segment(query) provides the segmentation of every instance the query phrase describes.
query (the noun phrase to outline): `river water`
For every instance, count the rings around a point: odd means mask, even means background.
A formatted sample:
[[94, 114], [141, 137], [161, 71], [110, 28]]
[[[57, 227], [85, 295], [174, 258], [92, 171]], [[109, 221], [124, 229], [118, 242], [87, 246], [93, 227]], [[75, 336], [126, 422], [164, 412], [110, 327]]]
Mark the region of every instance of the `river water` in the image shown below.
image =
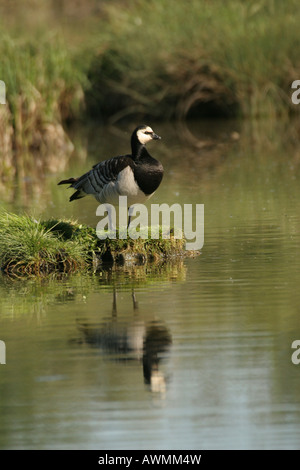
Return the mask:
[[[199, 256], [154, 265], [105, 268], [91, 275], [81, 274], [40, 279], [9, 279], [3, 274], [0, 280], [0, 339], [6, 343], [6, 364], [0, 364], [0, 449], [300, 449], [300, 365], [292, 363], [292, 342], [300, 338], [300, 259], [300, 162], [298, 122], [195, 122], [186, 127], [160, 123], [152, 126], [163, 140], [151, 143], [150, 152], [163, 162], [166, 173], [162, 184], [151, 203], [205, 204], [205, 241]], [[3, 197], [2, 207], [17, 212], [27, 211], [40, 218], [67, 217], [95, 226], [98, 220], [95, 214], [97, 203], [90, 197], [69, 204], [67, 188], [55, 184], [66, 176], [78, 176], [99, 160], [128, 151], [131, 126], [120, 129], [95, 128], [71, 131], [76, 147], [64, 173], [45, 175], [42, 180], [30, 174], [22, 189], [13, 186]]]

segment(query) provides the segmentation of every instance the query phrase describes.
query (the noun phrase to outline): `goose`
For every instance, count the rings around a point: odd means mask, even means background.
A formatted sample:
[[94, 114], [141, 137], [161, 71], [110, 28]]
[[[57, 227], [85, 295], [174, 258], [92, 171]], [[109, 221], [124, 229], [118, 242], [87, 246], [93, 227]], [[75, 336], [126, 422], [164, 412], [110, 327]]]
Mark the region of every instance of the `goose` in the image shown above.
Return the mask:
[[[77, 190], [70, 197], [69, 201], [77, 200], [88, 195], [94, 196], [98, 202], [105, 204], [119, 205], [119, 196], [127, 196], [127, 202], [128, 206], [138, 203], [142, 203], [152, 196], [159, 186], [162, 180], [164, 171], [162, 164], [151, 156], [146, 148], [146, 144], [152, 140], [157, 140], [162, 139], [147, 125], [139, 125], [133, 132], [131, 138], [131, 154], [113, 157], [104, 161], [102, 161], [93, 166], [91, 170], [79, 177], [66, 179], [59, 182], [58, 185], [69, 184], [69, 188]], [[130, 223], [130, 214], [128, 220], [128, 228]]]

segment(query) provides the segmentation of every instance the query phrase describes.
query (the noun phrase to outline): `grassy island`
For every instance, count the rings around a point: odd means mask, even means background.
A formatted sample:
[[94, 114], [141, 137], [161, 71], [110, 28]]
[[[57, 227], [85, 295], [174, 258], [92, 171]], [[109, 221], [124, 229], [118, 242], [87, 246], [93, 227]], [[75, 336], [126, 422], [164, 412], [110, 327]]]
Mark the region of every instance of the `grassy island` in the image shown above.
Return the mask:
[[130, 238], [122, 239], [99, 239], [95, 229], [69, 220], [54, 220], [38, 221], [27, 215], [18, 215], [2, 211], [0, 215], [0, 264], [2, 271], [12, 274], [25, 275], [40, 275], [55, 272], [73, 272], [77, 270], [97, 270], [103, 263], [120, 264], [130, 263], [135, 264], [141, 264], [174, 257], [186, 256], [184, 238], [177, 239], [172, 236], [164, 240], [161, 230], [158, 239], [145, 239], [139, 238], [135, 240]]

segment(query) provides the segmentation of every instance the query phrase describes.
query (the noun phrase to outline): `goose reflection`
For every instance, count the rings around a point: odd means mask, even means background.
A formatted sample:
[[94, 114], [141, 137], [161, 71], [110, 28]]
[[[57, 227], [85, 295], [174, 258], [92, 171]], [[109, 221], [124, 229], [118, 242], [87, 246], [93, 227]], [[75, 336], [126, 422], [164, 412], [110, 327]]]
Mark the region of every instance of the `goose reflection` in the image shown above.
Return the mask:
[[78, 329], [82, 333], [84, 342], [94, 347], [97, 347], [108, 353], [117, 360], [136, 360], [141, 361], [143, 370], [144, 383], [148, 385], [152, 392], [158, 392], [163, 393], [166, 389], [166, 378], [164, 373], [160, 369], [160, 364], [166, 356], [172, 342], [171, 334], [166, 326], [159, 320], [155, 320], [148, 322], [143, 321], [140, 317], [138, 302], [134, 291], [131, 292], [134, 316], [132, 321], [126, 322], [118, 320], [117, 297], [115, 288], [113, 294], [112, 311], [111, 318], [104, 323], [97, 324], [78, 322]]

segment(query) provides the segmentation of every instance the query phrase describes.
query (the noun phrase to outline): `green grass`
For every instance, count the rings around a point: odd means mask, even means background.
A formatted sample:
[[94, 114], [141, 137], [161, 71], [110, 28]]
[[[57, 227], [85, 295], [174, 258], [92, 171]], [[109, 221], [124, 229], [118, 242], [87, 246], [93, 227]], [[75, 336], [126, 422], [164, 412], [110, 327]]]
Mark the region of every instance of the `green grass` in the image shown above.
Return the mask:
[[135, 264], [143, 264], [148, 261], [154, 261], [184, 255], [185, 240], [172, 237], [164, 239], [160, 230], [160, 238], [156, 240], [148, 239], [108, 239], [100, 240], [97, 236], [95, 229], [72, 221], [62, 221], [56, 220], [38, 221], [27, 215], [18, 215], [6, 212], [0, 212], [0, 266], [4, 272], [22, 275], [40, 275], [54, 272], [69, 272], [86, 269], [98, 269], [102, 262], [122, 264], [129, 262]]
[[[15, 37], [10, 35], [1, 28], [1, 35], [0, 50], [1, 54], [0, 75], [6, 84], [8, 103], [13, 112], [22, 112], [32, 117], [35, 110], [42, 110], [44, 119], [51, 120], [60, 118], [60, 106], [68, 104], [72, 108], [75, 103], [76, 92], [84, 81], [84, 76], [78, 65], [74, 61], [63, 40], [57, 33], [40, 33], [29, 38]], [[74, 103], [70, 97], [74, 98]]]
[[0, 51], [0, 78], [6, 82], [8, 106], [14, 131], [13, 150], [36, 149], [40, 151], [50, 142], [42, 137], [47, 123], [60, 123], [82, 117], [84, 100], [87, 107], [86, 118], [101, 117], [114, 122], [124, 117], [136, 120], [145, 116], [163, 119], [184, 119], [195, 116], [275, 116], [296, 111], [297, 107], [291, 104], [291, 82], [300, 77], [300, 61], [298, 52], [300, 12], [296, 0], [285, 2], [278, 0], [229, 0], [225, 2], [218, 0], [178, 0], [174, 3], [167, 0], [136, 0], [103, 2], [98, 13], [92, 15], [91, 0], [84, 7], [82, 2], [76, 17], [76, 8], [72, 9], [75, 23], [73, 30], [60, 10], [56, 13], [49, 0], [44, 3], [30, 2], [26, 8], [17, 0], [14, 7], [19, 13], [13, 22], [13, 7], [6, 23], [5, 18], [5, 7], [2, 11]]
[[[10, 123], [13, 129], [12, 147], [18, 154], [23, 153], [37, 151], [41, 154], [47, 152], [47, 147], [51, 139], [56, 139], [56, 148], [63, 134], [60, 130], [63, 122], [67, 119], [78, 117], [83, 101], [83, 85], [86, 79], [82, 71], [69, 52], [60, 36], [54, 33], [40, 33], [32, 34], [32, 37], [16, 37], [9, 34], [0, 23], [1, 40], [0, 45], [0, 76], [6, 85], [6, 107], [10, 117]], [[49, 133], [49, 123], [57, 126], [52, 128]], [[0, 147], [0, 153], [4, 150]], [[8, 126], [5, 131], [9, 131]]]
[[171, 3], [167, 0], [132, 0], [123, 5], [113, 3], [108, 8], [108, 19], [102, 35], [106, 40], [106, 50], [98, 55], [91, 67], [90, 76], [92, 82], [91, 109], [96, 112], [115, 114], [116, 117], [141, 113], [150, 114], [157, 117], [175, 117], [184, 118], [194, 112], [200, 114], [210, 113], [230, 115], [256, 116], [280, 114], [291, 110], [290, 91], [291, 81], [300, 75], [300, 60], [296, 49], [300, 12], [296, 1], [283, 2], [279, 0], [258, 0], [252, 1], [230, 0], [226, 1], [180, 0]]
[[64, 240], [59, 236], [55, 236], [47, 226], [26, 215], [21, 216], [5, 212], [0, 213], [0, 261], [2, 270], [9, 272], [13, 271], [23, 274], [38, 274], [48, 273], [55, 270], [62, 271], [73, 271], [84, 266], [85, 264], [84, 250], [79, 241], [73, 240]]

